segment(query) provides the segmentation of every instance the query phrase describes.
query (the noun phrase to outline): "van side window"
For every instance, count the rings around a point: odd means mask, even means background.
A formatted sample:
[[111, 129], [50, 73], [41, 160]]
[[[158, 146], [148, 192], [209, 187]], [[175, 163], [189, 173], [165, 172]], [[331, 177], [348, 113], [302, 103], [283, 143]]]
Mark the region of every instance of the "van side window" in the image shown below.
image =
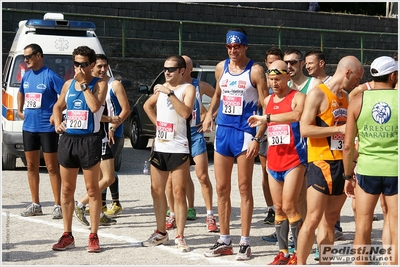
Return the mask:
[[23, 76], [24, 76], [25, 72], [29, 71], [30, 70], [24, 60], [22, 55], [20, 55], [16, 57], [13, 71], [12, 73], [11, 86], [14, 86], [19, 87], [20, 84]]

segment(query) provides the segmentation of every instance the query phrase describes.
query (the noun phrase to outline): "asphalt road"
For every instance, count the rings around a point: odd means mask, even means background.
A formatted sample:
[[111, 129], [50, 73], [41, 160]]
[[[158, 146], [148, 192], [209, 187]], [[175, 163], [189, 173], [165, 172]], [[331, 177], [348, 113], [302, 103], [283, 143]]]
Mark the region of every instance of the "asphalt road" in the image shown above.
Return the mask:
[[[261, 163], [255, 162], [253, 181], [254, 209], [250, 241], [252, 250], [252, 257], [250, 261], [239, 262], [235, 260], [235, 255], [238, 250], [238, 244], [240, 240], [240, 199], [237, 186], [237, 169], [234, 165], [232, 184], [232, 198], [231, 235], [234, 246], [234, 255], [214, 258], [204, 258], [203, 253], [211, 247], [219, 236], [219, 233], [210, 233], [206, 231], [204, 202], [201, 196], [200, 185], [192, 168], [196, 193], [195, 200], [195, 207], [197, 211], [197, 219], [193, 221], [188, 221], [185, 230], [188, 244], [191, 248], [191, 252], [187, 253], [178, 252], [174, 245], [173, 239], [177, 230], [169, 231], [170, 245], [147, 248], [141, 246], [141, 242], [147, 239], [155, 229], [155, 221], [150, 190], [150, 175], [143, 175], [143, 162], [149, 157], [150, 150], [136, 150], [131, 147], [128, 139], [126, 139], [123, 154], [123, 162], [119, 173], [120, 183], [120, 198], [124, 211], [117, 219], [118, 223], [112, 226], [101, 226], [99, 230], [100, 244], [102, 248], [101, 253], [89, 254], [86, 250], [90, 231], [74, 218], [73, 226], [76, 248], [61, 252], [52, 250], [52, 245], [57, 242], [63, 231], [63, 225], [62, 220], [52, 220], [51, 215], [53, 207], [53, 199], [48, 176], [45, 168], [41, 168], [40, 173], [41, 178], [40, 191], [41, 202], [44, 215], [33, 217], [21, 217], [20, 214], [31, 201], [25, 168], [19, 160], [17, 169], [12, 171], [2, 171], [2, 265], [212, 265], [217, 266], [249, 265], [264, 266], [271, 262], [277, 253], [278, 246], [274, 243], [269, 243], [262, 240], [261, 236], [271, 234], [275, 227], [263, 224], [263, 220], [266, 215], [266, 207], [261, 188]], [[354, 239], [354, 221], [349, 198], [343, 207], [341, 215], [341, 224], [343, 228], [345, 240], [336, 242], [338, 244], [351, 244]], [[373, 223], [373, 243], [379, 244], [383, 222], [379, 203], [375, 210], [380, 220]], [[85, 192], [83, 176], [79, 173], [75, 198], [80, 199]], [[212, 157], [209, 163], [209, 174], [213, 185], [215, 185]], [[311, 252], [307, 264], [317, 264]], [[217, 214], [216, 204], [217, 200], [214, 193], [214, 213]], [[343, 265], [351, 265], [355, 263], [343, 263]], [[112, 199], [108, 192], [108, 200]]]

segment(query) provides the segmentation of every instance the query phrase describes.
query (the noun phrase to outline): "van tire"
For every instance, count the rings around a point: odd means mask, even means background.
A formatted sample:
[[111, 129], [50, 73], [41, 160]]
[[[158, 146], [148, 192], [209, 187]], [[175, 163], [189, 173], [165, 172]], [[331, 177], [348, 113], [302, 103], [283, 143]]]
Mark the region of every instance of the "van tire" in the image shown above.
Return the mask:
[[16, 169], [16, 157], [13, 155], [7, 154], [9, 155], [3, 155], [2, 160], [2, 168], [5, 170], [12, 170]]
[[137, 115], [135, 115], [132, 117], [131, 124], [130, 139], [132, 147], [136, 149], [144, 149], [147, 147], [148, 139], [149, 138], [142, 137], [141, 134], [140, 127], [140, 123]]

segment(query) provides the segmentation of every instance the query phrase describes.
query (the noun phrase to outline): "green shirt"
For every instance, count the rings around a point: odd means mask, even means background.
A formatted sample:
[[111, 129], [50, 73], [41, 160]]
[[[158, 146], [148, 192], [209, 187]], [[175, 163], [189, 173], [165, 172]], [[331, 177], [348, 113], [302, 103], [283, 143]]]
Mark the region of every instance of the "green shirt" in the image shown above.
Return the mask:
[[358, 149], [359, 155], [357, 167], [357, 173], [370, 176], [387, 176], [398, 177], [398, 94], [397, 90], [370, 90], [363, 92], [361, 111], [356, 123], [357, 124], [359, 145]]

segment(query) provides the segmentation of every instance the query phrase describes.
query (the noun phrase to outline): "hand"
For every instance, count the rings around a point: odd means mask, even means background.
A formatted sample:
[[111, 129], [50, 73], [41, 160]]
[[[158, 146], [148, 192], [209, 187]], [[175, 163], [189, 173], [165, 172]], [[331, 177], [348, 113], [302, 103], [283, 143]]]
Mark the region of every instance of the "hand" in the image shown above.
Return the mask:
[[351, 198], [355, 198], [354, 190], [356, 185], [356, 181], [353, 176], [353, 178], [345, 181], [344, 190], [344, 191], [347, 196]]
[[114, 135], [114, 131], [110, 130], [108, 132], [108, 143], [111, 147], [112, 144], [115, 144]]
[[82, 83], [86, 83], [85, 78], [85, 73], [83, 69], [82, 69], [80, 65], [79, 67], [74, 69], [75, 73], [74, 78], [77, 82]]
[[202, 126], [202, 130], [207, 133], [212, 131], [211, 128], [213, 123], [212, 118], [212, 116], [210, 115], [206, 115], [206, 116], [203, 122]]
[[161, 84], [157, 84], [156, 86], [155, 84], [154, 90], [154, 94], [155, 94], [159, 92], [163, 93], [168, 94], [170, 93], [170, 89], [167, 88]]
[[122, 123], [122, 119], [118, 116], [111, 116], [111, 122], [109, 123], [112, 123], [116, 125], [120, 125]]
[[345, 134], [346, 126], [346, 124], [342, 124], [344, 125], [338, 126], [339, 131], [341, 134]]
[[60, 134], [65, 132], [66, 130], [66, 121], [63, 121], [60, 125], [56, 126], [55, 129], [56, 133]]
[[23, 121], [24, 119], [24, 113], [19, 111], [17, 113], [18, 117], [20, 117]]
[[252, 157], [254, 158], [258, 156], [259, 152], [259, 145], [261, 145], [257, 142], [251, 141], [251, 142], [246, 152], [246, 158], [250, 158]]
[[264, 123], [266, 123], [265, 118], [265, 116], [255, 115], [253, 115], [248, 118], [248, 123], [251, 128], [252, 128], [262, 125]]

